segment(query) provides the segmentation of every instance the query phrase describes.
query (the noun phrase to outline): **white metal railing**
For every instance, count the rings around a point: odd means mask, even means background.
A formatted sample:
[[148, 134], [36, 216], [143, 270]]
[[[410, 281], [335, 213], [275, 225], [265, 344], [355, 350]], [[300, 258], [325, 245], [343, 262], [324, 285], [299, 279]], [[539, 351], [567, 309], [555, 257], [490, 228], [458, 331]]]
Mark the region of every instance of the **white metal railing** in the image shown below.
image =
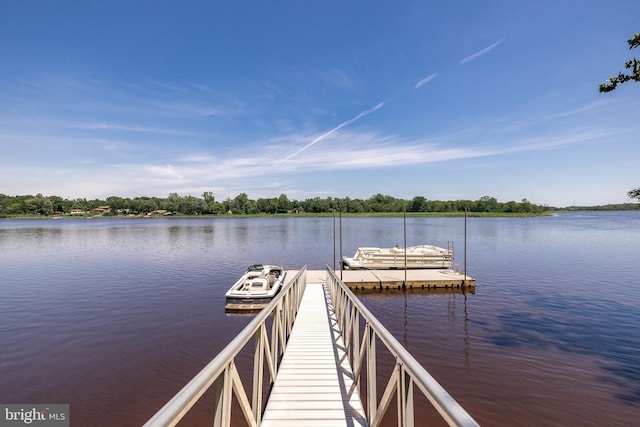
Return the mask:
[[[256, 427], [260, 425], [263, 409], [264, 362], [266, 356], [270, 385], [274, 382], [278, 371], [280, 358], [284, 352], [306, 285], [306, 265], [288, 282], [274, 299], [247, 325], [243, 331], [152, 417], [143, 426], [148, 427], [175, 426], [207, 390], [215, 383], [215, 411], [212, 417], [214, 427], [225, 427], [231, 424], [231, 405], [234, 392], [247, 424], [252, 427]], [[252, 399], [250, 403], [235, 364], [235, 359], [245, 346], [253, 337], [255, 343], [253, 373]], [[267, 319], [272, 315], [271, 334], [267, 333]]]
[[[397, 402], [398, 427], [411, 427], [415, 426], [414, 415], [414, 386], [421, 391], [450, 426], [478, 426], [478, 424], [414, 358], [370, 312], [333, 271], [327, 265], [327, 286], [333, 305], [348, 356], [354, 371], [355, 381], [366, 406], [366, 414], [370, 427], [379, 426], [395, 394]], [[382, 342], [395, 360], [395, 366], [382, 396], [378, 403], [377, 384], [376, 345], [377, 339]], [[366, 364], [366, 396], [363, 395], [363, 368]], [[366, 323], [362, 332], [360, 326], [360, 318]]]

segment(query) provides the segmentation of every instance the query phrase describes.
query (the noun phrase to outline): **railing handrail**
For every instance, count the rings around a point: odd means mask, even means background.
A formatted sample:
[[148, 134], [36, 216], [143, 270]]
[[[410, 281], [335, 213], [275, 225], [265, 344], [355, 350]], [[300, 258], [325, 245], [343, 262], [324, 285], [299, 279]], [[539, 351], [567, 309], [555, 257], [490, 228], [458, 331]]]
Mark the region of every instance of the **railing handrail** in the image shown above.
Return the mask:
[[[401, 366], [403, 371], [408, 374], [414, 384], [419, 388], [449, 425], [469, 427], [480, 426], [398, 341], [351, 291], [329, 266], [326, 266], [327, 274], [327, 284], [342, 333], [345, 338], [345, 344], [348, 356], [352, 361], [356, 360], [356, 353], [361, 350], [358, 344], [360, 340], [357, 320], [355, 318], [359, 314], [396, 360], [396, 366]], [[355, 366], [356, 383], [360, 384], [360, 369]], [[348, 324], [357, 330], [347, 331], [342, 328]], [[355, 313], [347, 313], [350, 309], [349, 304], [358, 311]], [[377, 405], [377, 396], [367, 403]], [[358, 334], [354, 339], [349, 339], [348, 334]], [[346, 297], [347, 302], [339, 295], [338, 290]], [[368, 369], [369, 373], [375, 372], [375, 366], [372, 370]], [[375, 365], [375, 353], [369, 364], [372, 360]], [[375, 389], [375, 384], [370, 384], [369, 387]], [[381, 418], [382, 414], [377, 414], [376, 419]], [[369, 407], [368, 412], [370, 418], [372, 413]], [[369, 423], [375, 423], [372, 419], [368, 419]], [[412, 419], [407, 425], [413, 425]], [[375, 342], [372, 346], [375, 352]], [[411, 408], [414, 402], [410, 402]]]
[[[306, 282], [298, 286], [298, 281], [302, 275], [307, 273], [305, 265], [283, 288], [278, 294], [232, 341], [188, 383], [151, 418], [145, 423], [143, 427], [173, 426], [184, 416], [211, 385], [226, 371], [237, 355], [265, 324], [267, 318], [280, 306], [283, 299], [289, 297], [293, 286], [299, 287], [292, 303], [295, 304], [294, 311], [297, 312]], [[272, 336], [271, 340], [277, 340], [278, 336]], [[288, 321], [294, 322], [293, 318]]]

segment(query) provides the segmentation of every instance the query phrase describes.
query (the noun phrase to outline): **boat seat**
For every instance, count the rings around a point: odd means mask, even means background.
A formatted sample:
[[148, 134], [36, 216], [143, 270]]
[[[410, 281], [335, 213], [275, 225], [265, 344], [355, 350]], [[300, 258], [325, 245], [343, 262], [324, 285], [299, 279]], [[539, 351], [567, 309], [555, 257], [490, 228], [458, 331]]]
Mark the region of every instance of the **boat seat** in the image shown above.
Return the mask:
[[268, 284], [266, 279], [256, 279], [250, 282], [250, 291], [267, 290], [267, 286]]

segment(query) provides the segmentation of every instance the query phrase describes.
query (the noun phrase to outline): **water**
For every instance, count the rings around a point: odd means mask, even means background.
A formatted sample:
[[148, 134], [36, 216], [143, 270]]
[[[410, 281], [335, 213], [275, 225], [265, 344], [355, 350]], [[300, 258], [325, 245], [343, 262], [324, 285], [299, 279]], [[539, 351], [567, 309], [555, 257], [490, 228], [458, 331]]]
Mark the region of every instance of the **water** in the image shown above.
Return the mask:
[[[249, 317], [224, 314], [224, 293], [248, 265], [259, 262], [320, 269], [333, 263], [333, 218], [266, 218], [0, 220], [0, 403], [70, 403], [72, 426], [140, 426], [214, 356], [250, 321]], [[375, 315], [480, 423], [487, 426], [630, 425], [640, 417], [640, 267], [640, 214], [636, 213], [571, 213], [539, 218], [469, 218], [467, 272], [478, 280], [475, 294], [449, 293], [368, 294], [360, 296]], [[343, 254], [352, 255], [358, 246], [390, 246], [404, 243], [402, 218], [343, 218]], [[448, 239], [456, 242], [456, 264], [463, 266], [464, 220], [457, 218], [408, 218], [406, 243], [446, 245]]]

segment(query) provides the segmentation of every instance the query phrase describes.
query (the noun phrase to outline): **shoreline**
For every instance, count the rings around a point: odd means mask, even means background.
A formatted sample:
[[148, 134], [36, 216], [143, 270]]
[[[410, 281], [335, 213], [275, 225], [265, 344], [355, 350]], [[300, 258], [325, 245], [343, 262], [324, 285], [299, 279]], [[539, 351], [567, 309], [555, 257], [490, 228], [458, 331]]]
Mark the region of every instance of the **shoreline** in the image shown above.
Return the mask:
[[[110, 219], [126, 220], [143, 219], [166, 219], [213, 218], [298, 218], [330, 218], [335, 217], [333, 213], [288, 213], [286, 214], [232, 214], [186, 215], [177, 214], [168, 216], [156, 215], [149, 216], [145, 215], [52, 215], [32, 215], [0, 216], [0, 220], [40, 220], [44, 219], [57, 220]], [[403, 218], [406, 214], [406, 218], [464, 218], [465, 212], [405, 212], [390, 212], [386, 213], [342, 213], [341, 217], [358, 218]], [[493, 212], [467, 212], [467, 218], [508, 218], [539, 217], [551, 216], [556, 214], [580, 212], [595, 212], [591, 211], [550, 211], [538, 213], [515, 213]], [[339, 217], [341, 213], [336, 213], [335, 218]], [[597, 211], [601, 212], [612, 212], [610, 211]]]

